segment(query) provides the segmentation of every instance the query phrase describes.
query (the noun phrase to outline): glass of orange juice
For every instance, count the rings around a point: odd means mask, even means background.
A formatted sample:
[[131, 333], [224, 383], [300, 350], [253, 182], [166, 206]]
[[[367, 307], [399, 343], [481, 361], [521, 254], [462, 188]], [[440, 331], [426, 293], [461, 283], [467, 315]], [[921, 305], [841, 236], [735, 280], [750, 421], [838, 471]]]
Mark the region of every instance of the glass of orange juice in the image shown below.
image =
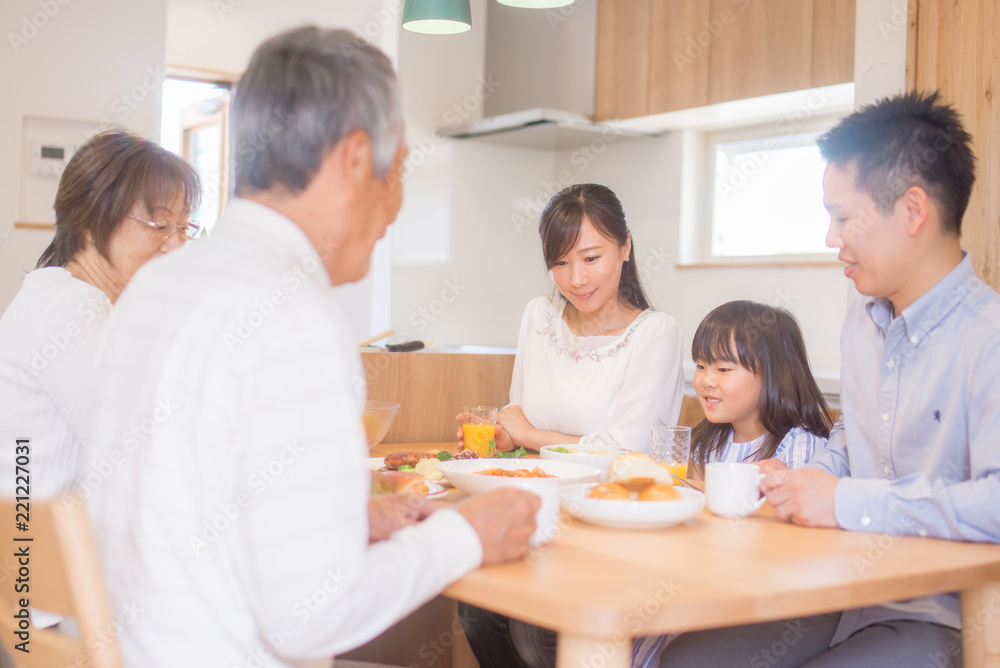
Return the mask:
[[494, 406], [467, 406], [462, 409], [465, 416], [462, 428], [465, 449], [476, 452], [480, 457], [492, 457], [495, 453], [495, 447], [494, 443], [498, 408]]
[[658, 426], [651, 428], [651, 454], [654, 460], [667, 464], [672, 473], [681, 478], [686, 478], [688, 466], [691, 440], [691, 428], [682, 426]]

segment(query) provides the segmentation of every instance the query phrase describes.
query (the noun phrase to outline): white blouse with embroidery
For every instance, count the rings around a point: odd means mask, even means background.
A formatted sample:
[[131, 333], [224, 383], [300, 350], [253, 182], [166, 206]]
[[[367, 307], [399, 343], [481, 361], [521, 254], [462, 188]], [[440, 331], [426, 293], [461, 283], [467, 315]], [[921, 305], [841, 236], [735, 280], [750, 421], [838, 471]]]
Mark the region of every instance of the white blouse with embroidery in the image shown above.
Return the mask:
[[527, 304], [521, 325], [510, 391], [510, 402], [521, 406], [528, 421], [537, 429], [581, 436], [580, 442], [630, 448], [648, 453], [650, 449], [650, 427], [676, 424], [680, 413], [683, 392], [682, 339], [679, 323], [668, 314], [648, 309], [639, 314], [621, 335], [613, 336], [575, 336], [561, 318], [566, 302], [560, 299], [555, 303], [547, 297], [539, 297]]

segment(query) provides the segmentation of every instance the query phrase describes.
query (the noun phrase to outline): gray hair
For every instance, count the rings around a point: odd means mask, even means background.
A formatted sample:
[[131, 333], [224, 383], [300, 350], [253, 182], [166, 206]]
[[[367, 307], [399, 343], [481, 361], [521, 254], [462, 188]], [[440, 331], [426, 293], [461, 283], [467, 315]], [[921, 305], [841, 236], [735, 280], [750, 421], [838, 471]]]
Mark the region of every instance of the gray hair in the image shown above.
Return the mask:
[[403, 127], [402, 110], [392, 64], [381, 51], [350, 31], [305, 26], [271, 37], [255, 51], [248, 68], [237, 84], [232, 107], [233, 169], [236, 193], [282, 187], [294, 193], [303, 190], [316, 175], [323, 157], [342, 139], [358, 128], [366, 131], [372, 143], [375, 172], [382, 177], [390, 167], [402, 136]]

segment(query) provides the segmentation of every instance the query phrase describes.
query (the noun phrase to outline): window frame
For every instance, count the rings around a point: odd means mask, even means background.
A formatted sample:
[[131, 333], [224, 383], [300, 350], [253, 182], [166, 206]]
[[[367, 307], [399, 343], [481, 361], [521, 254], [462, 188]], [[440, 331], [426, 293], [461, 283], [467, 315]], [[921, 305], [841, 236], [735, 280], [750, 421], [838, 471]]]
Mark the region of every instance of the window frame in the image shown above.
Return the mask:
[[733, 256], [715, 256], [711, 251], [714, 220], [713, 204], [716, 186], [715, 165], [716, 145], [741, 141], [758, 141], [773, 137], [780, 142], [791, 136], [825, 131], [853, 110], [851, 105], [838, 105], [809, 111], [804, 119], [790, 114], [776, 115], [764, 120], [758, 117], [746, 122], [737, 122], [682, 129], [682, 177], [678, 268], [815, 267], [841, 267], [835, 252]]

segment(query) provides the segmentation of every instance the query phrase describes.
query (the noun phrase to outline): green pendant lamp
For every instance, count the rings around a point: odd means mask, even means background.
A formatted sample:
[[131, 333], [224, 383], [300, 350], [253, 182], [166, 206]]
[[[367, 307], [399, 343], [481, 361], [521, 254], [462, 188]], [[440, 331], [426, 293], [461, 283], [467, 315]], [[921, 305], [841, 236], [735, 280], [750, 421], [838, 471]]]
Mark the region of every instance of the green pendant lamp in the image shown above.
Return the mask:
[[513, 7], [533, 9], [546, 9], [563, 7], [572, 4], [574, 0], [496, 0], [501, 4]]
[[402, 23], [403, 28], [413, 32], [427, 34], [455, 34], [470, 30], [472, 24], [471, 17], [470, 0], [405, 0]]

